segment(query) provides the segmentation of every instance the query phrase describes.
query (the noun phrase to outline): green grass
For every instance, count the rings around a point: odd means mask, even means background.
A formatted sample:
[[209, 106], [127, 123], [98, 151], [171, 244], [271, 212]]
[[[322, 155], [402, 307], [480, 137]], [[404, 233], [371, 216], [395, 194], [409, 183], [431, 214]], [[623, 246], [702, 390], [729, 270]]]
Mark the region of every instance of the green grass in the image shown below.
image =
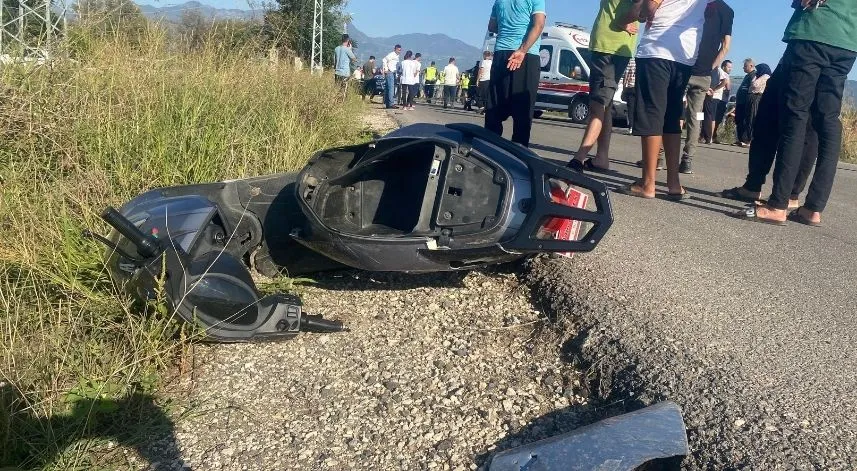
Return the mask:
[[118, 205], [148, 188], [234, 178], [298, 169], [316, 149], [354, 142], [361, 136], [358, 99], [337, 103], [331, 80], [272, 66], [266, 60], [213, 47], [185, 53], [160, 28], [150, 27], [138, 45], [76, 31], [70, 49], [74, 60], [60, 61], [49, 67], [0, 69], [0, 343], [0, 465], [56, 469], [90, 469], [124, 456], [106, 444], [109, 438], [129, 447], [170, 425], [169, 414], [153, 414], [169, 404], [162, 390], [187, 354], [189, 331], [150, 307], [139, 307], [112, 286], [102, 263], [103, 248], [79, 235], [84, 228], [107, 232], [97, 215], [107, 204]]

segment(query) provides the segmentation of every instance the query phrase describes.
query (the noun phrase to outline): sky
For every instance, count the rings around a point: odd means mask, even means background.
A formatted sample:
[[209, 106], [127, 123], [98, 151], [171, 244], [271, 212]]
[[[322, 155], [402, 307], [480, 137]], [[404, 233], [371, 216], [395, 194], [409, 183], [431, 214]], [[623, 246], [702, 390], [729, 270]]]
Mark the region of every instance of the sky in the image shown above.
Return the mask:
[[[442, 33], [478, 47], [482, 45], [493, 0], [350, 0], [346, 9], [352, 16], [355, 26], [371, 37], [382, 37], [411, 33]], [[792, 12], [790, 0], [733, 0], [728, 2], [735, 11], [732, 46], [728, 57], [735, 62], [735, 75], [741, 75], [740, 67], [744, 58], [751, 57], [758, 63], [767, 62], [773, 69], [786, 47], [781, 40], [784, 29]], [[601, 0], [546, 0], [548, 24], [559, 21], [591, 27]], [[248, 0], [200, 0], [204, 3], [221, 8], [248, 8]], [[141, 3], [163, 6], [184, 1], [141, 0]], [[857, 78], [857, 71], [852, 71], [851, 78]]]

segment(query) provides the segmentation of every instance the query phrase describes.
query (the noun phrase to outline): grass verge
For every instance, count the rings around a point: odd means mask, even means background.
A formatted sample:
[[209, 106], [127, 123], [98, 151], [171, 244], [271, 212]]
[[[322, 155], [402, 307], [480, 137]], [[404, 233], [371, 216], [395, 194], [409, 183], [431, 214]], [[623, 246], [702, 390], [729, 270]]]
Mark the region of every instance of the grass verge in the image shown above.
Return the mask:
[[[97, 213], [107, 204], [117, 205], [148, 188], [242, 177], [297, 169], [317, 149], [353, 142], [360, 137], [357, 100], [337, 101], [332, 81], [273, 66], [249, 53], [209, 47], [191, 53], [174, 44], [164, 30], [152, 25], [138, 42], [129, 43], [120, 37], [99, 37], [77, 30], [70, 45], [73, 60], [59, 61], [48, 67], [7, 67], [0, 70], [0, 255], [0, 464], [26, 468], [87, 469], [124, 459], [116, 444], [134, 446], [170, 426], [168, 401], [160, 393], [167, 372], [181, 360], [185, 346], [183, 326], [157, 314], [157, 309], [135, 307], [129, 298], [113, 288], [102, 263], [103, 248], [79, 235], [84, 228], [107, 232]], [[137, 448], [145, 459], [146, 447]]]

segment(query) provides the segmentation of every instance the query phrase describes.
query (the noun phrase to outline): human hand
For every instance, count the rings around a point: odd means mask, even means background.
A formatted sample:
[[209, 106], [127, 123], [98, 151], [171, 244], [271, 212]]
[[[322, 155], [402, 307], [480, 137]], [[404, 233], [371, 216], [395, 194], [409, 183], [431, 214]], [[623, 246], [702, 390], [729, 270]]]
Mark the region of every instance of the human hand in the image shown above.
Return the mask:
[[512, 53], [508, 60], [507, 65], [508, 70], [513, 71], [518, 70], [521, 66], [524, 59], [527, 53], [519, 49]]
[[639, 29], [638, 24], [639, 23], [633, 22], [628, 24], [624, 26], [624, 31], [631, 35], [635, 35], [637, 34]]
[[714, 92], [714, 90], [713, 89], [709, 89], [707, 92], [708, 97], [709, 96], [713, 96]]
[[800, 6], [805, 10], [819, 7], [825, 4], [827, 0], [800, 0]]

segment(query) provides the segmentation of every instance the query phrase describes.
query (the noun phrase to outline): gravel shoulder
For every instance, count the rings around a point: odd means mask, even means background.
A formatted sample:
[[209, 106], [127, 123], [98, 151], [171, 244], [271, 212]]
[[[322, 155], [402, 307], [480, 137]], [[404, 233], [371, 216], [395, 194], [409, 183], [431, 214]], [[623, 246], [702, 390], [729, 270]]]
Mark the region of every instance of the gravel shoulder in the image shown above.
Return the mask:
[[[195, 469], [474, 469], [492, 452], [556, 433], [556, 427], [526, 428], [533, 419], [586, 404], [577, 371], [558, 357], [556, 345], [544, 345], [538, 337], [546, 317], [531, 306], [528, 292], [513, 273], [485, 272], [409, 277], [396, 275], [343, 272], [321, 276], [302, 292], [307, 311], [345, 320], [351, 332], [327, 335], [302, 334], [297, 340], [273, 344], [204, 346], [196, 350], [203, 362], [193, 382], [192, 402], [198, 404], [176, 428], [177, 446], [185, 463]], [[580, 417], [570, 412], [555, 421], [568, 428]]]

